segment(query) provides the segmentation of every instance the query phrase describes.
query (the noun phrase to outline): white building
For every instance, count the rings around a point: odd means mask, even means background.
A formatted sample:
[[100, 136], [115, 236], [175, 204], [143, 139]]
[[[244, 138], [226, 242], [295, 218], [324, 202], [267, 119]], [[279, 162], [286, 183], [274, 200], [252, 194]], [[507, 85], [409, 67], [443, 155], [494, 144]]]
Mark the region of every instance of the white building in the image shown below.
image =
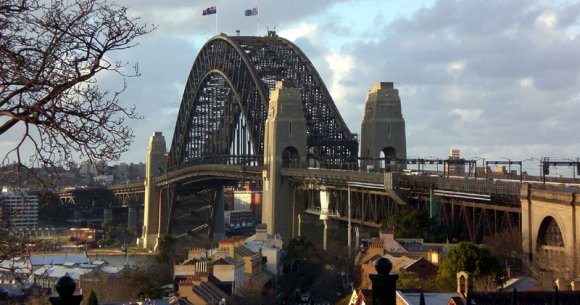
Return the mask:
[[7, 187], [3, 187], [0, 197], [0, 206], [2, 209], [2, 219], [0, 221], [4, 226], [11, 228], [30, 228], [38, 226], [38, 217], [39, 199], [37, 195], [30, 192], [26, 189], [12, 189]]
[[281, 236], [277, 233], [272, 235], [267, 233], [267, 224], [258, 224], [256, 227], [256, 233], [245, 240], [245, 246], [252, 251], [257, 253], [261, 252], [262, 256], [267, 258], [265, 267], [268, 272], [276, 276], [281, 273], [281, 254], [283, 243]]

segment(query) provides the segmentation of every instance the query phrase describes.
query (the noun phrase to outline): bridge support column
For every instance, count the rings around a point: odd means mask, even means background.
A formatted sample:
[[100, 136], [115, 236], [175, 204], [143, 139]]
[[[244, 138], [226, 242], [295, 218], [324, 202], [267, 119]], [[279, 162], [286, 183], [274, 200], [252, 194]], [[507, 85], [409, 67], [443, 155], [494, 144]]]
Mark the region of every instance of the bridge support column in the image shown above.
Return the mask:
[[104, 208], [106, 209], [103, 209], [103, 223], [105, 224], [109, 223], [113, 221], [113, 209], [108, 208]]
[[268, 116], [265, 125], [264, 154], [263, 189], [262, 220], [267, 226], [269, 234], [279, 233], [285, 242], [296, 234], [296, 225], [298, 214], [303, 213], [304, 207], [292, 199], [292, 187], [289, 182], [282, 180], [281, 172], [284, 167], [306, 167], [306, 126], [301, 97], [299, 89], [289, 87], [281, 82], [277, 82], [275, 90], [271, 94], [271, 99], [269, 103]]
[[225, 216], [224, 218], [225, 202], [224, 189], [223, 185], [218, 193], [218, 197], [216, 200], [216, 205], [213, 210], [212, 214], [213, 225], [212, 223], [211, 230], [212, 230], [211, 235], [212, 242], [218, 242], [226, 237], [225, 230]]
[[136, 228], [138, 226], [137, 222], [138, 216], [138, 208], [136, 207], [128, 207], [127, 225], [127, 229], [134, 227]]
[[74, 210], [73, 213], [73, 222], [78, 222], [82, 221], [82, 212], [79, 210]]
[[327, 250], [327, 239], [328, 223], [327, 225], [328, 218], [330, 199], [330, 193], [325, 190], [321, 190], [320, 193], [320, 203], [321, 207], [320, 218], [323, 222], [324, 227], [323, 232], [323, 250]]
[[358, 251], [360, 244], [360, 228], [358, 227], [354, 227], [355, 235], [355, 251]]
[[[406, 145], [405, 122], [402, 115], [401, 104], [398, 91], [394, 87], [392, 82], [381, 82], [375, 84], [367, 94], [367, 98], [365, 104], [365, 112], [361, 127], [361, 165], [363, 170], [372, 169], [379, 169], [381, 165], [377, 159], [381, 157], [381, 152], [386, 160], [406, 159]], [[389, 164], [384, 164], [386, 171], [398, 170], [397, 165], [390, 168]]]
[[323, 220], [324, 229], [323, 236], [323, 250], [326, 251], [327, 249], [327, 236], [328, 228], [327, 219]]
[[146, 164], [145, 190], [144, 219], [142, 236], [138, 243], [144, 248], [153, 249], [157, 242], [160, 232], [160, 219], [161, 199], [159, 190], [156, 189], [154, 183], [154, 177], [166, 171], [167, 159], [165, 140], [161, 132], [155, 132], [150, 139], [147, 155]]

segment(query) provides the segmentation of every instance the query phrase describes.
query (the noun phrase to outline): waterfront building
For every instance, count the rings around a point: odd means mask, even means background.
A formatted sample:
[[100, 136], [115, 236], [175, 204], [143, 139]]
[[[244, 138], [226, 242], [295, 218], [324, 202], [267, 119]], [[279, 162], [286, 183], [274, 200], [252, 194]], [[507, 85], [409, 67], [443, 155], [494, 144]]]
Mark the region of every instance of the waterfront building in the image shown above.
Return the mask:
[[37, 195], [26, 189], [3, 187], [0, 197], [0, 225], [7, 228], [32, 228], [38, 226], [38, 215], [39, 199]]

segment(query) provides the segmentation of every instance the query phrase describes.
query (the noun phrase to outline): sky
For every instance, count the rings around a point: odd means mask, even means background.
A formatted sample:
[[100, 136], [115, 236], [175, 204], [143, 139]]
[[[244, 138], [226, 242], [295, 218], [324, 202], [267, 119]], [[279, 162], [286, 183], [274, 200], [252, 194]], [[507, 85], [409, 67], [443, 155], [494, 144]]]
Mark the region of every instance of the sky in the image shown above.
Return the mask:
[[121, 98], [124, 105], [135, 105], [144, 119], [129, 122], [137, 135], [128, 152], [120, 157], [122, 162], [144, 162], [149, 138], [156, 130], [163, 133], [169, 150], [178, 110], [188, 73], [202, 45], [216, 33], [216, 15], [202, 16], [202, 10], [217, 5], [217, 32], [233, 35], [238, 28], [242, 35], [258, 35], [258, 17], [244, 17], [244, 9], [259, 7], [260, 36], [270, 29], [293, 42], [306, 54], [320, 74], [345, 121], [353, 132], [359, 133], [366, 94], [373, 84], [382, 81], [392, 82], [399, 91], [406, 128], [408, 157], [447, 157], [452, 148], [460, 149], [462, 157], [472, 159], [485, 158], [489, 160], [525, 160], [533, 174], [539, 174], [537, 159], [543, 157], [578, 158], [580, 152], [580, 1], [484, 0], [369, 0], [341, 1], [223, 0], [219, 1], [177, 0], [116, 0], [119, 4], [127, 6], [131, 15], [158, 26], [154, 32], [141, 38], [137, 47], [120, 53], [121, 58], [139, 63], [141, 77], [128, 80], [128, 88]]

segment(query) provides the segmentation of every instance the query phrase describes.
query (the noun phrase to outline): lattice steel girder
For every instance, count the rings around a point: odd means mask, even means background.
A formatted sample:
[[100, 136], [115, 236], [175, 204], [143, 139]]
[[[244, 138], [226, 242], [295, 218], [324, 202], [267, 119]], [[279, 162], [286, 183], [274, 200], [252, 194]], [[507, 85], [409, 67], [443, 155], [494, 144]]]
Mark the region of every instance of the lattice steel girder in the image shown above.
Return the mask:
[[471, 242], [480, 243], [487, 236], [492, 236], [503, 231], [512, 231], [517, 230], [519, 233], [519, 221], [521, 212], [519, 208], [496, 205], [482, 204], [477, 202], [473, 202], [450, 199], [451, 200], [440, 200], [442, 212], [442, 218], [443, 224], [448, 230], [450, 237], [461, 239], [465, 237]]
[[[379, 227], [382, 221], [391, 217], [400, 211], [402, 207], [396, 201], [389, 197], [387, 193], [372, 190], [356, 188], [351, 188], [351, 221], [367, 226], [374, 227]], [[334, 188], [327, 190], [331, 192], [329, 206], [329, 210], [338, 214], [332, 218], [344, 221], [348, 220], [348, 188]], [[306, 189], [307, 196], [305, 196], [307, 209], [316, 210], [320, 208], [319, 194], [320, 190], [310, 189]]]
[[[229, 154], [233, 145], [242, 143], [243, 154], [263, 156], [264, 131], [270, 92], [274, 88], [276, 81], [285, 80], [300, 89], [307, 126], [307, 143], [310, 153], [328, 167], [344, 167], [346, 162], [353, 162], [357, 155], [358, 141], [345, 124], [320, 76], [311, 63], [301, 50], [290, 42], [282, 38], [274, 36], [262, 37], [231, 37], [220, 35], [212, 38], [201, 49], [190, 72], [185, 88], [177, 120], [168, 161], [170, 167], [176, 167], [208, 156]], [[240, 122], [240, 115], [247, 124], [248, 140], [234, 139], [235, 131]]]

